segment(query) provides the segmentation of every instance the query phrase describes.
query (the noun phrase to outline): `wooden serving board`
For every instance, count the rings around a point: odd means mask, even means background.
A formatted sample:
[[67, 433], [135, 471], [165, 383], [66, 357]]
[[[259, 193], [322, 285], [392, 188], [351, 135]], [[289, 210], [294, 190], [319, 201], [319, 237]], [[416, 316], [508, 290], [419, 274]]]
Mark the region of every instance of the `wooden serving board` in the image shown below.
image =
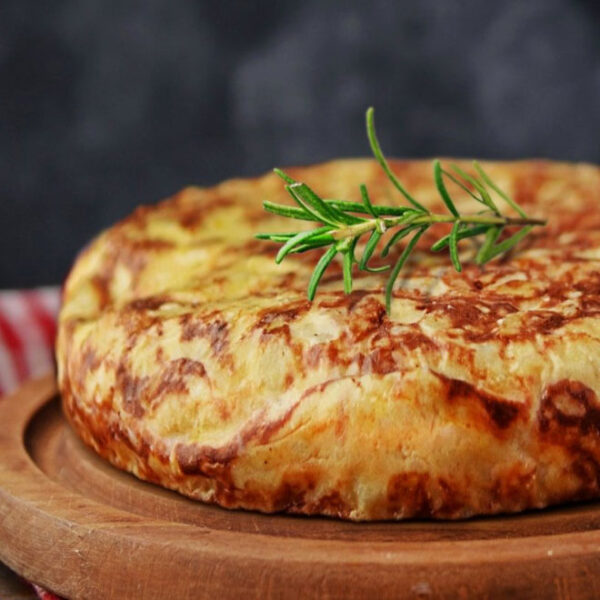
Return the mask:
[[457, 522], [386, 522], [357, 524], [325, 519], [229, 511], [197, 503], [113, 469], [80, 443], [62, 416], [52, 377], [30, 382], [0, 405], [0, 560], [24, 576], [68, 598], [175, 598], [180, 599], [261, 598], [478, 598], [595, 598], [600, 596], [600, 504], [592, 503], [525, 514]]

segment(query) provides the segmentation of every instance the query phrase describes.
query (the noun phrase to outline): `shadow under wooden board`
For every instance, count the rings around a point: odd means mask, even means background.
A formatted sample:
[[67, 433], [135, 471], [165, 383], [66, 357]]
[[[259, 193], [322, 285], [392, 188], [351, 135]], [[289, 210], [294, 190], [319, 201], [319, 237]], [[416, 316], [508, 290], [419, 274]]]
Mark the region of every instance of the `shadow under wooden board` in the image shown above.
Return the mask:
[[595, 598], [600, 596], [600, 503], [591, 503], [523, 514], [455, 522], [403, 522], [351, 523], [323, 518], [308, 518], [224, 510], [192, 501], [112, 468], [80, 443], [63, 419], [53, 380], [49, 377], [29, 383], [0, 404], [0, 560], [27, 578], [69, 598], [191, 598], [342, 598], [428, 598], [484, 597], [543, 598]]

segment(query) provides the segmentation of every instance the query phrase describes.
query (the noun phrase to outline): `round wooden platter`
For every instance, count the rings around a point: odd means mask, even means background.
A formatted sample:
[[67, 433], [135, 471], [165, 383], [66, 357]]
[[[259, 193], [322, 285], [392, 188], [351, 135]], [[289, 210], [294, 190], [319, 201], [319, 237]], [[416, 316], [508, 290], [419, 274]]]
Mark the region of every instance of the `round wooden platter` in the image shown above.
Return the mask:
[[455, 598], [460, 597], [595, 598], [600, 596], [600, 504], [591, 503], [524, 514], [456, 522], [405, 522], [349, 523], [330, 519], [294, 517], [225, 510], [197, 503], [118, 471], [99, 459], [74, 436], [63, 418], [52, 377], [31, 382], [0, 404], [0, 560], [22, 575], [66, 597], [98, 599], [115, 598], [264, 598]]

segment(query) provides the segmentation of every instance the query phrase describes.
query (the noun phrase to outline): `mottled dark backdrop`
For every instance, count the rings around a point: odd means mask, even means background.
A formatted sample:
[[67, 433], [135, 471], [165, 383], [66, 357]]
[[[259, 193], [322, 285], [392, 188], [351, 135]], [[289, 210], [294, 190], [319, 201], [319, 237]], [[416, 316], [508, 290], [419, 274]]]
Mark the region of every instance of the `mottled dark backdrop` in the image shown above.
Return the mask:
[[406, 156], [467, 155], [498, 158], [536, 156], [600, 162], [600, 2], [596, 0], [512, 0], [489, 2], [481, 0], [347, 1], [302, 0], [237, 1], [96, 0], [0, 0], [0, 287], [36, 285], [61, 281], [75, 252], [97, 231], [128, 213], [136, 204], [153, 202], [189, 183], [210, 184], [227, 177], [264, 172], [273, 166], [368, 154], [362, 118], [367, 104], [376, 105], [381, 141], [390, 153]]

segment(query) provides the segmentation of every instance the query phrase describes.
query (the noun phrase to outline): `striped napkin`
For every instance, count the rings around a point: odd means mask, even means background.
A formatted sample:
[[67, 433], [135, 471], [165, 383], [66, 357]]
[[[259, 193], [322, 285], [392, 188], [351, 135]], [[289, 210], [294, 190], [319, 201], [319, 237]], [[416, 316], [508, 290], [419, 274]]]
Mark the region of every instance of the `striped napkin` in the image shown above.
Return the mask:
[[[58, 287], [48, 287], [31, 290], [19, 291], [0, 291], [0, 397], [17, 389], [20, 383], [30, 378], [37, 377], [50, 372], [54, 369], [54, 341], [56, 333], [56, 317], [59, 306], [60, 291]], [[38, 586], [31, 584], [39, 600], [60, 600], [59, 598]]]
[[54, 341], [56, 333], [56, 317], [59, 306], [59, 287], [48, 287], [22, 291], [0, 291], [0, 396], [12, 392], [26, 379], [40, 376], [53, 370]]

